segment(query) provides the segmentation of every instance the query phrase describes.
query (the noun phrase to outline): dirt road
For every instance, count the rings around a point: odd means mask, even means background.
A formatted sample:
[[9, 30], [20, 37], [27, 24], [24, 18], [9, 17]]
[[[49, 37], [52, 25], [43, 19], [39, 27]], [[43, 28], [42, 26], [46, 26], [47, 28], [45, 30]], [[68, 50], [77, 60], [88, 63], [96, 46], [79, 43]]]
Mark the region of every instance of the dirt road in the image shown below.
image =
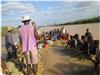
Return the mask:
[[44, 75], [99, 75], [95, 73], [94, 73], [92, 69], [93, 69], [93, 63], [91, 61], [87, 60], [78, 60], [78, 57], [76, 53], [74, 53], [78, 51], [72, 50], [73, 51], [65, 49], [62, 47], [52, 47], [54, 48], [44, 49], [43, 49], [45, 52], [43, 56], [45, 63], [45, 68]]
[[[98, 72], [100, 71], [97, 71], [93, 70], [93, 64], [90, 60], [84, 59], [86, 60], [78, 60], [78, 58], [79, 54], [77, 54], [77, 50], [73, 49], [66, 49], [65, 47], [59, 46], [55, 46], [57, 47], [51, 47], [47, 49], [41, 49], [44, 53], [42, 55], [43, 60], [44, 64], [44, 74], [42, 75], [98, 75]], [[2, 51], [2, 55], [5, 56], [6, 54], [5, 50], [4, 52], [5, 49], [1, 49], [4, 51]]]

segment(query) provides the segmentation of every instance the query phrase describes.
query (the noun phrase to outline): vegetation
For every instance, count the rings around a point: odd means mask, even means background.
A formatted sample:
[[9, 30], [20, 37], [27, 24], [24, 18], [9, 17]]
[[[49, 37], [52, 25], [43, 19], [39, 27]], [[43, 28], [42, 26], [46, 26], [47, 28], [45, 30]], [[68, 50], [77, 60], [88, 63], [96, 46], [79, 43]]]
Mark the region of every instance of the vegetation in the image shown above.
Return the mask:
[[55, 26], [64, 25], [69, 25], [78, 24], [82, 24], [91, 23], [95, 23], [100, 22], [100, 16], [91, 18], [88, 19], [84, 19], [72, 22], [71, 22], [60, 24], [55, 25]]
[[[1, 36], [5, 36], [5, 35], [7, 31], [8, 26], [1, 26]], [[12, 26], [9, 26], [14, 30], [12, 31], [15, 35], [17, 32], [17, 31], [16, 27]]]

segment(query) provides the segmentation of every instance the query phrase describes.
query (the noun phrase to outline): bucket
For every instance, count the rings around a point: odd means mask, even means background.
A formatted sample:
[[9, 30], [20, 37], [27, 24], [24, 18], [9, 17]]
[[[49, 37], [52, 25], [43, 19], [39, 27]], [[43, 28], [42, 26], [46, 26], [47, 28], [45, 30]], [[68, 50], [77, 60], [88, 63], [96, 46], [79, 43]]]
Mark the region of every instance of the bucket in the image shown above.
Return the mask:
[[44, 48], [48, 48], [48, 44], [46, 44], [45, 43]]

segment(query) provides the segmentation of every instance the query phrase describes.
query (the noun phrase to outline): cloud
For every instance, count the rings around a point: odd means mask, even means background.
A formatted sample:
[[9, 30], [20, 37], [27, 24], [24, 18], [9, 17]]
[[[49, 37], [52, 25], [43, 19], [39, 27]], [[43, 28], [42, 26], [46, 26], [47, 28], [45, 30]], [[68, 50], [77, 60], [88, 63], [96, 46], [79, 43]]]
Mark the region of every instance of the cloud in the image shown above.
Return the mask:
[[3, 2], [1, 9], [2, 7], [2, 13], [5, 14], [9, 14], [22, 13], [32, 13], [36, 12], [36, 11], [33, 5], [28, 3], [22, 3], [19, 1], [8, 1], [4, 3]]
[[98, 5], [100, 4], [96, 1], [64, 1], [63, 4], [65, 6], [71, 8], [73, 7], [74, 8], [87, 7], [93, 5]]
[[[79, 12], [90, 11], [95, 10], [99, 10], [99, 3], [95, 1], [89, 1], [75, 2], [67, 2], [66, 0], [66, 3], [64, 2], [65, 3], [64, 8], [65, 8], [67, 9], [62, 9], [62, 12], [66, 13]], [[92, 11], [92, 13], [93, 13], [93, 12]], [[88, 14], [89, 14], [89, 13], [88, 12]]]
[[48, 16], [52, 14], [52, 11], [46, 11], [42, 12], [44, 16]]
[[76, 7], [86, 7], [91, 5], [95, 2], [93, 1], [84, 1], [80, 2], [75, 2], [73, 6]]
[[46, 9], [50, 10], [54, 7], [49, 7]]

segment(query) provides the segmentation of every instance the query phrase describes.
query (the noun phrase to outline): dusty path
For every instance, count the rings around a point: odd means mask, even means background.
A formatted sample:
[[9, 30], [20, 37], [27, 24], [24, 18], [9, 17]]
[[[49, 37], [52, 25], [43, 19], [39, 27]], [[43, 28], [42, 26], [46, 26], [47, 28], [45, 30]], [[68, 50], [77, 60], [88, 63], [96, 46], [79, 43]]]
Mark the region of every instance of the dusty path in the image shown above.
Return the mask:
[[[69, 49], [65, 49], [64, 47], [58, 46], [57, 47], [53, 47], [46, 49], [42, 48], [44, 49], [40, 49], [43, 50], [44, 53], [42, 55], [43, 61], [45, 65], [44, 64], [45, 71], [44, 69], [44, 74], [42, 75], [98, 75], [97, 72], [96, 73], [93, 69], [92, 71], [93, 67], [93, 63], [91, 61], [87, 60], [78, 60], [77, 50]], [[4, 57], [6, 53], [5, 49], [2, 48], [3, 52], [2, 50], [2, 54]]]
[[[43, 49], [45, 52], [43, 56], [45, 63], [45, 68], [44, 75], [81, 75], [79, 74], [84, 75], [88, 75], [89, 74], [90, 75], [90, 73], [88, 73], [89, 71], [88, 70], [90, 70], [91, 73], [91, 68], [93, 68], [93, 65], [91, 61], [87, 60], [83, 60], [79, 61], [77, 57], [77, 56], [74, 51], [64, 50], [64, 48], [58, 47], [53, 47], [55, 48]], [[99, 75], [94, 73], [91, 74], [92, 75], [92, 74], [95, 75]], [[86, 70], [85, 72], [81, 70]], [[80, 73], [84, 72], [83, 73], [83, 74]]]

